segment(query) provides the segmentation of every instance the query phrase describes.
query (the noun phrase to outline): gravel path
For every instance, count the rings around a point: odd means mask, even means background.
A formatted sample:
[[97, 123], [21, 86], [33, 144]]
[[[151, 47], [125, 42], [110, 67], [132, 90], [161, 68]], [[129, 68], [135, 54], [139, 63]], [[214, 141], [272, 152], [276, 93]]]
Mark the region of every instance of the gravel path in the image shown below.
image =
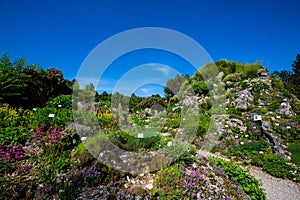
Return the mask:
[[262, 186], [266, 189], [267, 196], [267, 200], [300, 200], [300, 185], [294, 182], [287, 180], [282, 179], [280, 178], [276, 178], [264, 172], [260, 168], [252, 166], [250, 169], [250, 173], [257, 179], [261, 180], [263, 184]]
[[[262, 186], [266, 191], [267, 196], [267, 200], [300, 200], [300, 184], [298, 184], [289, 180], [282, 179], [280, 178], [276, 178], [266, 173], [260, 168], [251, 165], [250, 169], [250, 173], [257, 179], [262, 181]], [[228, 160], [222, 156], [213, 154], [209, 152], [202, 150], [198, 150], [198, 154], [205, 156], [214, 156], [219, 157], [223, 159]]]

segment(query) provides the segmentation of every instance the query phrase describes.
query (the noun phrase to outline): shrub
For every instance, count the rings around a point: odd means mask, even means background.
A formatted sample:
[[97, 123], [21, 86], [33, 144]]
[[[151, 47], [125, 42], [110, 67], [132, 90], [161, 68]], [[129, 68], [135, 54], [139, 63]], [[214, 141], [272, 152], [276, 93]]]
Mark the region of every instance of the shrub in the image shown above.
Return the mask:
[[256, 179], [251, 175], [250, 175], [249, 171], [246, 171], [237, 165], [231, 162], [228, 162], [222, 159], [214, 157], [210, 157], [210, 162], [211, 160], [212, 164], [225, 170], [226, 175], [232, 180], [236, 181], [236, 184], [242, 188], [245, 192], [245, 193], [249, 195], [251, 199], [256, 200], [261, 199], [266, 200], [266, 195], [264, 191], [261, 187], [262, 183]]
[[300, 175], [300, 170], [295, 167], [287, 162], [285, 159], [277, 155], [270, 153], [265, 155], [264, 154], [263, 165], [263, 169], [267, 172], [273, 176], [280, 178], [287, 178], [291, 180], [298, 181], [300, 180], [299, 173]]
[[300, 166], [300, 141], [292, 143], [291, 143], [288, 148], [289, 148], [289, 150], [292, 154], [292, 162], [295, 163], [295, 164]]

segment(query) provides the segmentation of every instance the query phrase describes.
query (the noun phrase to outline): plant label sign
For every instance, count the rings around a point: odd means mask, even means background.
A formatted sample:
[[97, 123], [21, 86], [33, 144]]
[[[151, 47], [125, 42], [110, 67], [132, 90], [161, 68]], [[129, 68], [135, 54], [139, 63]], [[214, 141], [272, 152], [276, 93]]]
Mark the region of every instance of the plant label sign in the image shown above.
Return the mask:
[[144, 134], [142, 133], [138, 133], [138, 136], [136, 137], [140, 138], [144, 138]]
[[254, 115], [254, 121], [261, 121], [262, 120], [262, 116], [260, 115]]

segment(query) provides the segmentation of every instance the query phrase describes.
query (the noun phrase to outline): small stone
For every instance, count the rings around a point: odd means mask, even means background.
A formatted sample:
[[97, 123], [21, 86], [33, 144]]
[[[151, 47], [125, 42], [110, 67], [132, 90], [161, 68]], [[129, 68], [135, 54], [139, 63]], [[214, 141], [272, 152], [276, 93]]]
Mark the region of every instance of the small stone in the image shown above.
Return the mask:
[[153, 184], [147, 184], [146, 186], [145, 184], [145, 188], [149, 190], [152, 190], [153, 188]]

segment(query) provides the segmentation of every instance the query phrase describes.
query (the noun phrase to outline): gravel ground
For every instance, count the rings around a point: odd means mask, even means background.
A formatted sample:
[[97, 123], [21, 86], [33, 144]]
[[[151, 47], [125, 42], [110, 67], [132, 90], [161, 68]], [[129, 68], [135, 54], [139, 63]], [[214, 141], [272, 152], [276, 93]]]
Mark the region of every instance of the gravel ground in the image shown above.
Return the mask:
[[262, 171], [260, 168], [252, 166], [250, 169], [250, 173], [257, 179], [261, 180], [263, 184], [263, 188], [266, 188], [267, 200], [300, 200], [300, 185], [294, 182], [287, 180], [282, 179], [280, 178], [276, 178]]

